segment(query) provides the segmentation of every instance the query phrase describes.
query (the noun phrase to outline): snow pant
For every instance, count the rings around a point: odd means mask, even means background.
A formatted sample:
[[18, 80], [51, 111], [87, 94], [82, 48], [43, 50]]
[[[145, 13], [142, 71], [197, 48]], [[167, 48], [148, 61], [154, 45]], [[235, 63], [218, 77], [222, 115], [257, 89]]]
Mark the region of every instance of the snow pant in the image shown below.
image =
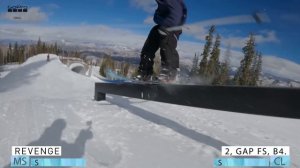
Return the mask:
[[153, 67], [155, 55], [156, 51], [160, 48], [161, 62], [161, 68], [167, 69], [170, 72], [177, 71], [177, 68], [179, 68], [179, 55], [176, 49], [177, 47], [177, 42], [182, 31], [174, 31], [170, 32], [158, 25], [157, 25], [152, 28], [144, 45], [142, 49], [140, 59], [139, 72], [143, 75], [152, 75], [153, 73]]

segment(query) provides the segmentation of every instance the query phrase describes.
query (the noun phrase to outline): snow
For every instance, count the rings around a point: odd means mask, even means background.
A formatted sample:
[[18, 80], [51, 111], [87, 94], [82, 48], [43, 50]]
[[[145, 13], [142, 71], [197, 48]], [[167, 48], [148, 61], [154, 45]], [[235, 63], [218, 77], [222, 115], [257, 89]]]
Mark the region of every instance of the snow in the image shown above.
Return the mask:
[[19, 66], [19, 64], [6, 64], [8, 65], [4, 65], [0, 66], [0, 78], [3, 78], [7, 75], [14, 69], [18, 68]]
[[55, 55], [50, 55], [52, 61], [46, 62], [46, 55], [42, 54], [31, 58], [0, 80], [0, 168], [8, 164], [11, 152], [11, 146], [32, 145], [58, 145], [62, 146], [63, 157], [84, 157], [87, 161], [87, 168], [103, 167], [126, 168], [168, 168], [185, 168], [213, 167], [213, 158], [220, 156], [220, 149], [222, 145], [246, 145], [291, 146], [292, 167], [299, 167], [300, 163], [299, 129], [300, 120], [252, 115], [188, 107], [148, 101], [112, 95], [107, 95], [107, 101], [97, 102], [93, 100], [94, 84], [98, 79], [94, 77], [89, 77], [72, 72], [67, 66], [63, 65]]

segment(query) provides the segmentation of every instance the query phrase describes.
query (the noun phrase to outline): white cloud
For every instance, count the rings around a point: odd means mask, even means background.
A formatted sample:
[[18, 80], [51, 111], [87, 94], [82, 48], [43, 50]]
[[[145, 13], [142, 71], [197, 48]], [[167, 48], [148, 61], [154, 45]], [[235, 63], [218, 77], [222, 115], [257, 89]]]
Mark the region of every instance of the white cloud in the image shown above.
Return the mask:
[[144, 20], [145, 25], [146, 24], [154, 24], [153, 17], [154, 16], [150, 16], [148, 17]]
[[[220, 26], [228, 25], [243, 24], [254, 24], [257, 22], [256, 21], [252, 15], [236, 15], [238, 16], [233, 16], [220, 18], [212, 19], [194, 23], [190, 24], [188, 24], [183, 27], [185, 32], [186, 33], [198, 39], [203, 40], [204, 40], [209, 28], [211, 25]], [[276, 36], [275, 32], [262, 32], [262, 34], [261, 35], [257, 35], [257, 43], [270, 42], [279, 41]], [[247, 37], [223, 37], [223, 42], [226, 41], [226, 43], [230, 43], [233, 47], [238, 47], [242, 46]], [[263, 14], [259, 14], [260, 17], [263, 22], [270, 22], [270, 20], [267, 15]]]
[[237, 48], [241, 49], [245, 46], [246, 42], [248, 39], [248, 37], [222, 37], [222, 44], [229, 45], [233, 48]]
[[274, 56], [264, 56], [263, 59], [263, 72], [266, 72], [277, 76], [291, 79], [300, 81], [300, 65], [294, 62], [281, 58]]
[[[202, 21], [190, 24], [187, 26], [191, 28], [191, 29], [194, 27], [208, 27], [212, 25], [217, 25], [215, 26], [222, 25], [228, 25], [241, 24], [252, 23], [256, 23], [256, 21], [253, 16], [254, 15], [235, 15], [237, 16], [232, 16], [219, 18]], [[258, 13], [260, 20], [261, 18], [262, 22], [270, 22], [270, 21], [269, 17], [265, 14], [264, 13], [260, 13], [259, 15]]]
[[213, 25], [228, 25], [239, 24], [252, 23], [256, 23], [254, 17], [253, 19], [252, 15], [236, 15], [238, 16], [233, 16], [220, 18], [212, 19], [199, 22], [188, 25], [191, 26], [200, 26], [205, 27]]
[[0, 19], [3, 19], [18, 22], [39, 22], [44, 21], [48, 19], [48, 15], [42, 11], [41, 10], [39, 7], [32, 7], [28, 9], [28, 12], [7, 12], [0, 14]]
[[1, 25], [0, 30], [2, 40], [3, 39], [28, 40], [37, 40], [39, 36], [44, 40], [48, 41], [53, 40], [60, 40], [80, 42], [81, 41], [101, 42], [110, 43], [123, 45], [138, 46], [142, 46], [143, 42], [144, 42], [145, 38], [144, 36], [137, 35], [131, 32], [102, 25], [81, 25], [76, 27], [72, 26], [44, 26], [21, 24], [16, 25], [14, 24], [9, 24], [7, 25]]
[[270, 42], [275, 43], [279, 43], [280, 41], [277, 36], [275, 31], [271, 30], [273, 31], [269, 31], [265, 30], [266, 31], [260, 31], [262, 32], [258, 35], [255, 35], [256, 42], [259, 43], [265, 43]]
[[[277, 36], [275, 31], [271, 30], [270, 31], [264, 30], [265, 31], [260, 31], [258, 35], [257, 33], [255, 36], [255, 40], [257, 44], [270, 43], [279, 43], [280, 41]], [[250, 37], [222, 37], [222, 43], [225, 44], [229, 44], [234, 48], [241, 48], [245, 46], [246, 42], [249, 38]]]
[[156, 6], [156, 4], [155, 0], [130, 0], [131, 4], [136, 7], [139, 8], [140, 8], [149, 13], [151, 13], [155, 10]]
[[254, 17], [253, 19], [252, 15], [239, 15], [237, 16], [233, 16], [221, 18], [207, 20], [190, 24], [187, 24], [185, 27], [185, 32], [198, 38], [203, 39], [203, 38], [207, 32], [207, 28], [211, 26], [212, 25], [218, 26], [223, 25], [243, 24], [248, 23], [256, 23]]
[[[255, 39], [257, 44], [270, 43], [279, 43], [280, 41], [275, 31], [271, 30], [267, 31], [266, 30], [264, 31], [260, 31], [259, 33], [255, 34]], [[240, 48], [240, 49], [245, 46], [246, 42], [249, 38], [248, 36], [243, 36], [245, 37], [239, 36], [226, 36], [221, 34], [222, 42], [222, 44], [226, 45], [230, 44], [232, 48]], [[202, 41], [206, 39], [205, 38], [208, 32], [208, 28], [200, 27], [195, 27], [192, 29], [186, 30], [185, 28], [184, 33], [186, 33], [193, 36], [193, 37]]]

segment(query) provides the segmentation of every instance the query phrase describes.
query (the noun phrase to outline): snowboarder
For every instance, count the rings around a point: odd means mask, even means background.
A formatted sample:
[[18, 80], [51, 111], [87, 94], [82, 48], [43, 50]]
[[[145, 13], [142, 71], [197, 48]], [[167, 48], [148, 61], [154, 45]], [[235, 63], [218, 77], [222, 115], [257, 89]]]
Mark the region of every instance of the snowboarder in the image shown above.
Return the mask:
[[185, 23], [187, 15], [187, 9], [184, 0], [156, 0], [158, 6], [155, 12], [153, 20], [157, 24], [152, 28], [144, 45], [141, 52], [137, 78], [140, 80], [150, 80], [153, 74], [153, 69], [154, 59], [156, 51], [160, 48], [161, 60], [161, 69], [160, 76], [166, 76], [167, 80], [171, 80], [175, 79], [179, 65], [179, 57], [178, 53], [176, 49], [178, 39], [182, 32], [181, 26]]

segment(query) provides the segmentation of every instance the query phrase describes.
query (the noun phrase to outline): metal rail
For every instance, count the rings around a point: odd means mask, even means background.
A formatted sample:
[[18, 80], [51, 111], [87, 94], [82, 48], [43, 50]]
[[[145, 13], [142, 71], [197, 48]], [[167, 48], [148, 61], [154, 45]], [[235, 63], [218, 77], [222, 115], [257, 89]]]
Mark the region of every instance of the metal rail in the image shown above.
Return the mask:
[[217, 86], [186, 85], [150, 84], [121, 83], [95, 83], [95, 101], [105, 100], [106, 94], [112, 94], [148, 100], [168, 103], [189, 106], [235, 112], [261, 115], [294, 118], [300, 119], [300, 89], [292, 88], [278, 88], [256, 87]]

